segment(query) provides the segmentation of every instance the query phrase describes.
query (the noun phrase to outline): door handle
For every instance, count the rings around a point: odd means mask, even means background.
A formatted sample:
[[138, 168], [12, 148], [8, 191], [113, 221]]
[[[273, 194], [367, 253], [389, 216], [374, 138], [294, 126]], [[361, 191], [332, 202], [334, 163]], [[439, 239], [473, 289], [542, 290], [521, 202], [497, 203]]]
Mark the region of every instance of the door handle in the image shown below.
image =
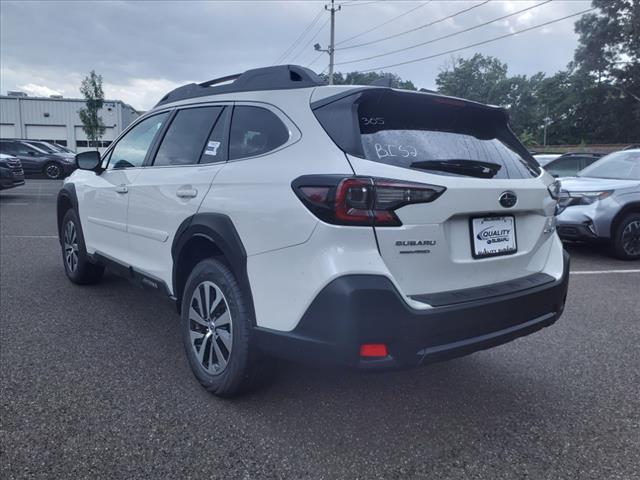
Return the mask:
[[120, 194], [124, 194], [128, 193], [128, 189], [126, 185], [118, 185], [120, 186], [116, 187], [115, 191]]
[[180, 198], [192, 198], [196, 197], [198, 193], [197, 189], [190, 187], [180, 187], [176, 192], [176, 196]]

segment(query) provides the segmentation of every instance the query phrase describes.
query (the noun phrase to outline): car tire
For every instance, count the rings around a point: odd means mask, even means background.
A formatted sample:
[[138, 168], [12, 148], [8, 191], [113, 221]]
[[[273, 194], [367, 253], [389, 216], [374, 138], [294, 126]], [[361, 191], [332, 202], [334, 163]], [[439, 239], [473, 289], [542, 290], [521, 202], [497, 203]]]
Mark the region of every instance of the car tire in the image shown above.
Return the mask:
[[44, 167], [43, 172], [45, 176], [49, 179], [60, 179], [63, 175], [63, 169], [58, 163], [54, 162], [48, 162]]
[[93, 264], [88, 257], [80, 224], [77, 214], [73, 209], [69, 209], [64, 216], [61, 226], [60, 236], [62, 251], [62, 256], [66, 275], [73, 283], [83, 285], [96, 283], [100, 281], [104, 272], [104, 266]]
[[614, 255], [621, 259], [628, 260], [636, 260], [640, 259], [640, 213], [633, 213], [624, 217], [617, 227], [614, 235], [612, 247]]
[[273, 363], [258, 352], [252, 340], [252, 321], [247, 293], [242, 290], [231, 270], [224, 263], [212, 258], [201, 261], [195, 266], [186, 282], [181, 305], [182, 324], [184, 345], [189, 363], [194, 374], [202, 386], [211, 393], [221, 397], [232, 397], [255, 389], [270, 380], [273, 372]]

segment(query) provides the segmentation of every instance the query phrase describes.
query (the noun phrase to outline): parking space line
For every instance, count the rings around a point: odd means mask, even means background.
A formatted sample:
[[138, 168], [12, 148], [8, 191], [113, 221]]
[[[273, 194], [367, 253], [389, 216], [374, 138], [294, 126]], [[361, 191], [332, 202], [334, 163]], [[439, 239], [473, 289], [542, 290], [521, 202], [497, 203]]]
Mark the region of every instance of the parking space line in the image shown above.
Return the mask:
[[605, 270], [583, 271], [571, 271], [570, 274], [581, 275], [607, 274], [618, 273], [640, 273], [640, 269], [615, 269], [611, 270]]
[[13, 194], [16, 196], [30, 196], [28, 197], [37, 196], [54, 196], [57, 194], [53, 193], [43, 193], [37, 192], [32, 193], [26, 192], [21, 192], [18, 194]]
[[12, 202], [7, 203], [3, 202], [0, 202], [0, 206], [6, 206], [10, 205], [19, 206], [24, 206], [29, 205], [28, 203]]
[[59, 237], [56, 235], [2, 235], [3, 237], [10, 238], [53, 238], [57, 239]]

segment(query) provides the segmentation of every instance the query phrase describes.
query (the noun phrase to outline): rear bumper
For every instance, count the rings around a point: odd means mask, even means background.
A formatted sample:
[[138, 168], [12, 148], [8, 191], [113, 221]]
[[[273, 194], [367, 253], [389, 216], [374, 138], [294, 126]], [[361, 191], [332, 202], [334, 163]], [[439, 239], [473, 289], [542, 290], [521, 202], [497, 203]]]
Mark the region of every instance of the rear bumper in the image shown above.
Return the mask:
[[[256, 327], [254, 333], [260, 347], [266, 353], [286, 359], [326, 365], [344, 365], [368, 369], [378, 369], [415, 366], [425, 363], [457, 357], [505, 343], [553, 324], [562, 314], [568, 286], [569, 256], [564, 251], [564, 269], [561, 279], [512, 293], [423, 310], [411, 309], [386, 277], [374, 275], [351, 275], [338, 278], [326, 286], [314, 300], [295, 329], [290, 332], [281, 332]], [[360, 344], [381, 343], [387, 345], [389, 356], [382, 358], [364, 359], [359, 356]]]

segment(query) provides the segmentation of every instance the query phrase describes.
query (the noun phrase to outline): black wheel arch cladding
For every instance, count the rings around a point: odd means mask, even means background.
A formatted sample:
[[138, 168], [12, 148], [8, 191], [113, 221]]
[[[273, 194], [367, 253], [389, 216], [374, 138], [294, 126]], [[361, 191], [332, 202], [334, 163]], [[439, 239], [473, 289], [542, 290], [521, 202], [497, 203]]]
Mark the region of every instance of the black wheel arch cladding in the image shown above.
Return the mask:
[[250, 284], [247, 271], [247, 254], [240, 237], [231, 219], [226, 215], [218, 213], [197, 213], [183, 221], [179, 227], [174, 238], [171, 249], [173, 263], [172, 280], [174, 295], [177, 299], [176, 305], [181, 308], [182, 293], [181, 282], [179, 276], [179, 264], [184, 248], [194, 238], [204, 238], [219, 250], [235, 276], [240, 286], [247, 296], [252, 323], [255, 324], [255, 313]]
[[75, 185], [69, 182], [64, 184], [57, 196], [57, 223], [60, 243], [62, 243], [61, 231], [62, 227], [62, 221], [69, 206], [74, 209], [79, 218], [78, 202]]

